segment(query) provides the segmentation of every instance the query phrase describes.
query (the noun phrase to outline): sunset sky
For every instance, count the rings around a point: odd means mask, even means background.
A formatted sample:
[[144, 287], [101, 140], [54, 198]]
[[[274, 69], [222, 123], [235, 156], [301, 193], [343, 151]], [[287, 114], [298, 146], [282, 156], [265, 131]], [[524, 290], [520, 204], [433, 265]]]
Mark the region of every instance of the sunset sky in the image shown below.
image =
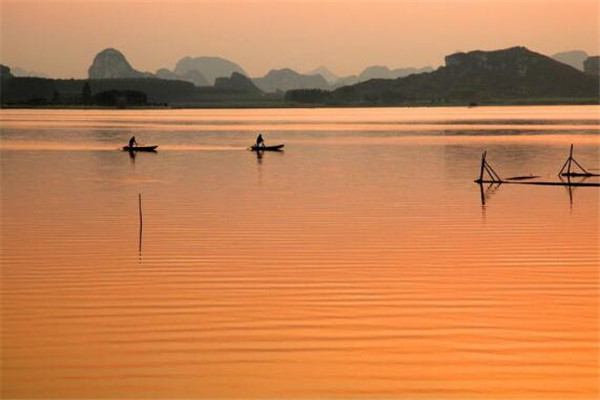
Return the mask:
[[289, 67], [304, 73], [323, 64], [339, 75], [356, 74], [369, 65], [387, 65], [392, 68], [443, 64], [443, 56], [458, 51], [489, 50], [521, 45], [545, 54], [577, 49], [596, 55], [600, 45], [599, 18], [600, 2], [596, 0], [580, 1], [527, 0], [523, 1], [482, 0], [362, 1], [256, 1], [28, 1], [0, 0], [1, 63], [41, 72], [54, 77], [85, 77], [95, 54], [104, 48], [113, 47], [123, 52], [135, 69], [153, 72], [162, 67], [171, 68], [183, 56], [220, 56], [238, 63], [252, 76], [262, 76], [271, 68]]

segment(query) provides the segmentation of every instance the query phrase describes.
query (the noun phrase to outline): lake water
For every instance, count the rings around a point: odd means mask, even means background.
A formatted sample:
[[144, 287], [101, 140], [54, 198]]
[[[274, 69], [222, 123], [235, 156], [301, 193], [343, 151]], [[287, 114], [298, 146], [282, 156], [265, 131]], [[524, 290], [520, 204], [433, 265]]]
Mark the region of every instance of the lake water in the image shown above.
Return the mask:
[[[600, 188], [514, 185], [480, 187], [472, 181], [478, 177], [481, 153], [487, 149], [488, 161], [502, 177], [536, 174], [553, 182], [574, 143], [576, 159], [592, 172], [600, 172], [600, 107], [594, 106], [527, 107], [225, 110], [2, 110], [0, 115], [1, 231], [1, 397], [6, 398], [120, 398], [467, 399], [595, 399], [599, 397], [600, 373]], [[259, 155], [246, 150], [260, 131], [269, 144], [285, 143], [285, 152]], [[140, 143], [160, 145], [158, 153], [130, 154], [116, 150], [134, 134]], [[138, 193], [142, 199], [143, 227], [139, 225]]]

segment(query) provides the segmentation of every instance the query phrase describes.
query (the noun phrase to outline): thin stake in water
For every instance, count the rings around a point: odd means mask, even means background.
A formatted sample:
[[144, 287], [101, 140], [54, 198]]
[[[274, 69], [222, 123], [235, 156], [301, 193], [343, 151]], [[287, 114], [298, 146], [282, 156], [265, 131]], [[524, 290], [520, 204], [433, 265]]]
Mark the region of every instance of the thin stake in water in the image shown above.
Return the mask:
[[141, 193], [138, 194], [139, 216], [139, 245], [138, 252], [139, 250], [139, 255], [141, 258], [142, 246], [142, 235], [143, 221], [142, 208], [142, 204]]

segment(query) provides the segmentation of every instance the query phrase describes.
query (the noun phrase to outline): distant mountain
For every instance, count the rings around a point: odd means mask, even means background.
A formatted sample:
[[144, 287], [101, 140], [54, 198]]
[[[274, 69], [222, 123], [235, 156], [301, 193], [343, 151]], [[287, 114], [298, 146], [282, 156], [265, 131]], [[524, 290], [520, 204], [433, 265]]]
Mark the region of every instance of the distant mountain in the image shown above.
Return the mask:
[[120, 51], [112, 48], [107, 48], [97, 54], [88, 70], [88, 77], [91, 79], [108, 79], [131, 78], [143, 78], [151, 75], [135, 70]]
[[215, 80], [214, 88], [223, 90], [243, 92], [250, 93], [260, 93], [261, 91], [252, 81], [251, 79], [239, 73], [233, 72], [229, 78], [225, 77], [220, 77]]
[[599, 76], [600, 74], [600, 56], [593, 56], [588, 58], [587, 58], [584, 63], [584, 72], [587, 74], [594, 76]]
[[584, 51], [578, 50], [572, 50], [574, 51], [569, 51], [557, 53], [551, 56], [554, 59], [558, 61], [571, 66], [581, 71], [584, 71], [583, 65], [584, 61], [588, 58], [588, 54]]
[[392, 79], [391, 74], [391, 70], [386, 66], [371, 66], [366, 68], [359, 74], [358, 78], [359, 82], [366, 81], [372, 79]]
[[91, 66], [88, 68], [88, 77], [91, 79], [105, 79], [128, 78], [137, 78], [152, 77], [152, 74], [138, 71], [133, 68], [121, 52], [113, 48], [109, 48], [103, 50], [96, 55]]
[[16, 77], [32, 77], [45, 78], [49, 78], [49, 76], [43, 73], [39, 72], [31, 71], [17, 67], [12, 67], [11, 70], [12, 74]]
[[11, 69], [8, 67], [4, 65], [0, 64], [0, 81], [3, 81], [8, 80], [14, 78], [14, 77], [11, 72]]
[[160, 79], [171, 80], [181, 80], [181, 77], [173, 72], [166, 68], [160, 68], [162, 69], [158, 69], [155, 73], [155, 76]]
[[185, 74], [181, 75], [175, 73], [166, 68], [162, 68], [156, 71], [155, 76], [160, 79], [171, 80], [179, 80], [188, 82], [192, 83], [196, 86], [209, 86], [208, 82], [204, 76], [199, 72], [195, 70], [188, 70]]
[[399, 68], [391, 70], [386, 66], [372, 66], [368, 67], [359, 74], [358, 78], [359, 82], [366, 81], [372, 79], [394, 79], [407, 76], [413, 74], [418, 73], [429, 72], [433, 71], [433, 68], [429, 66], [421, 68]]
[[178, 61], [173, 72], [180, 76], [184, 76], [191, 71], [195, 71], [202, 75], [206, 81], [208, 85], [214, 85], [216, 78], [223, 77], [230, 77], [233, 72], [236, 72], [243, 75], [247, 75], [241, 66], [231, 61], [218, 57], [185, 57]]
[[377, 105], [430, 104], [480, 103], [505, 101], [547, 99], [584, 98], [594, 102], [598, 101], [599, 79], [581, 72], [571, 67], [540, 54], [531, 51], [523, 47], [514, 47], [508, 49], [493, 51], [476, 51], [452, 54], [445, 58], [446, 66], [429, 73], [415, 74], [393, 80], [385, 79], [375, 79], [337, 89], [332, 92], [308, 92], [296, 91], [288, 92], [286, 98], [290, 101], [337, 104]]
[[184, 73], [184, 74], [180, 76], [180, 80], [182, 80], [193, 83], [196, 86], [209, 86], [208, 80], [205, 78], [203, 74], [196, 70], [189, 70]]
[[[83, 88], [91, 87], [91, 96], [99, 96], [104, 92], [121, 94], [136, 92], [140, 99], [144, 96], [150, 105], [165, 105], [203, 107], [245, 107], [313, 104], [355, 106], [404, 105], [509, 104], [598, 104], [600, 96], [599, 56], [589, 57], [584, 62], [585, 73], [563, 63], [520, 46], [507, 49], [494, 51], [476, 51], [452, 54], [445, 58], [446, 65], [431, 72], [414, 73], [423, 69], [406, 68], [393, 70], [383, 66], [368, 68], [360, 75], [340, 78], [331, 86], [321, 74], [311, 75], [301, 74], [290, 69], [272, 70], [263, 77], [252, 80], [242, 72], [233, 71], [225, 76], [214, 76], [228, 69], [242, 69], [227, 60], [203, 57], [180, 60], [179, 71], [171, 71], [165, 68], [158, 70], [155, 75], [135, 70], [127, 61], [123, 54], [114, 49], [105, 49], [97, 55], [88, 73], [97, 79], [80, 80], [70, 79], [51, 79], [14, 76], [8, 66], [0, 65], [0, 101], [3, 106], [45, 106], [90, 105], [85, 99]], [[411, 75], [386, 80], [380, 76], [396, 76], [408, 73]], [[207, 76], [196, 67], [201, 67], [213, 75]], [[345, 85], [334, 90], [327, 90], [339, 84]], [[127, 105], [143, 104], [132, 100]]]
[[210, 86], [214, 83], [215, 78], [223, 76], [228, 77], [234, 72], [244, 73], [242, 69], [238, 65], [226, 60], [214, 57], [199, 57], [195, 58], [185, 57], [178, 62], [174, 72], [166, 68], [158, 69], [155, 74], [135, 70], [130, 64], [121, 52], [115, 49], [105, 49], [96, 55], [93, 62], [88, 71], [88, 75], [90, 79], [144, 78], [150, 78], [154, 77], [167, 80], [179, 80], [192, 83], [196, 86]]
[[416, 68], [411, 67], [405, 68], [397, 68], [392, 70], [392, 75], [396, 78], [403, 77], [414, 74], [418, 74], [422, 73], [431, 72], [435, 69], [434, 68], [430, 66], [424, 66], [426, 67]]
[[325, 78], [326, 81], [331, 85], [333, 84], [340, 79], [340, 77], [330, 71], [327, 67], [323, 66], [322, 66], [306, 73], [305, 75], [320, 75]]
[[359, 83], [359, 77], [356, 75], [353, 75], [349, 76], [340, 78], [332, 85], [332, 89], [338, 88], [344, 86], [353, 85], [357, 83]]
[[263, 78], [254, 78], [253, 81], [262, 91], [267, 92], [287, 91], [293, 89], [310, 89], [314, 88], [319, 89], [329, 89], [329, 85], [323, 76], [319, 75], [304, 75], [288, 68], [276, 69], [270, 70]]
[[334, 89], [344, 86], [353, 85], [357, 83], [367, 81], [371, 79], [395, 79], [413, 74], [429, 72], [433, 71], [433, 67], [429, 66], [418, 68], [403, 68], [391, 69], [386, 66], [371, 66], [364, 69], [358, 76], [354, 75], [339, 78], [330, 86]]

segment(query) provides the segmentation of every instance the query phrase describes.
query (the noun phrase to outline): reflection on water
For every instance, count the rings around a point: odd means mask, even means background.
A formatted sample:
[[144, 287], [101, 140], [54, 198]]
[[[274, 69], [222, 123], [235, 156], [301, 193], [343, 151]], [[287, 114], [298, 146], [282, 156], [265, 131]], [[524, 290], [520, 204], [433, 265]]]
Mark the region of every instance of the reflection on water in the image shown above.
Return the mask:
[[[589, 399], [599, 397], [599, 232], [600, 189], [476, 184], [482, 151], [487, 150], [500, 176], [536, 175], [553, 181], [574, 142], [577, 159], [591, 171], [600, 170], [599, 107], [482, 107], [467, 109], [63, 111], [2, 111], [0, 143], [1, 190], [1, 396], [8, 398], [381, 398], [448, 398]], [[247, 152], [256, 126], [277, 126], [263, 133], [267, 143], [286, 143], [285, 154]], [[160, 145], [158, 153], [130, 155], [117, 150], [133, 133], [143, 141]], [[516, 126], [517, 135], [487, 128], [487, 123]], [[527, 134], [532, 123], [549, 128]]]
[[142, 252], [142, 248], [143, 228], [143, 221], [142, 202], [142, 198], [141, 193], [138, 194], [139, 210], [139, 243], [138, 248], [139, 260], [141, 263]]
[[[486, 205], [489, 201], [496, 193], [502, 185], [501, 183], [479, 183], [480, 196], [482, 208], [483, 213], [485, 214]], [[570, 178], [565, 180], [564, 190], [568, 199], [569, 204], [571, 211], [573, 207], [574, 198], [574, 194], [580, 187], [569, 184]]]

